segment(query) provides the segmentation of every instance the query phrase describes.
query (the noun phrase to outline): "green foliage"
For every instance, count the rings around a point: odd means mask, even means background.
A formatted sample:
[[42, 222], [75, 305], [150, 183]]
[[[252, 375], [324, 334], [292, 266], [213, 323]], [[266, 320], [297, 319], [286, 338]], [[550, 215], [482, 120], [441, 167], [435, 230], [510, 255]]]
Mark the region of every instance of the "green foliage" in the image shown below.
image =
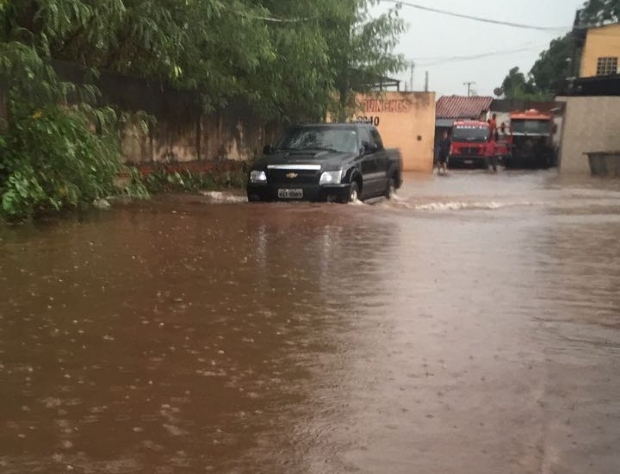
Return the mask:
[[165, 192], [193, 192], [203, 190], [213, 190], [220, 189], [241, 188], [245, 187], [246, 181], [246, 173], [241, 170], [224, 172], [193, 172], [189, 170], [169, 172], [162, 169], [154, 172], [145, 177], [142, 182], [149, 193], [155, 194]]
[[181, 89], [197, 89], [202, 92], [204, 109], [211, 110], [222, 107], [234, 100], [248, 101], [267, 119], [286, 121], [323, 118], [335, 94], [337, 108], [358, 92], [364, 92], [380, 76], [400, 71], [405, 65], [403, 58], [391, 53], [405, 27], [396, 9], [372, 19], [367, 9], [378, 0], [299, 0], [292, 2], [277, 0], [88, 0], [7, 0], [7, 39], [32, 47], [39, 56], [74, 62], [94, 71], [104, 70], [124, 74], [164, 80]]
[[36, 48], [18, 41], [0, 42], [0, 82], [9, 98], [5, 104], [8, 112], [8, 124], [0, 133], [2, 148], [2, 159], [0, 165], [0, 217], [11, 220], [25, 219], [45, 212], [84, 208], [95, 200], [107, 197], [115, 192], [114, 179], [120, 168], [118, 116], [111, 108], [99, 108], [88, 105], [96, 100], [97, 90], [91, 87], [79, 87], [59, 80], [54, 71]]
[[345, 0], [340, 2], [342, 6], [342, 16], [334, 21], [333, 26], [328, 32], [329, 52], [330, 62], [334, 77], [335, 99], [330, 105], [330, 112], [342, 121], [350, 116], [355, 106], [355, 96], [360, 93], [366, 93], [372, 90], [374, 85], [384, 76], [402, 71], [409, 65], [402, 55], [396, 55], [392, 52], [398, 41], [399, 36], [406, 30], [406, 24], [399, 16], [399, 7], [375, 18], [370, 17], [369, 8], [377, 4], [377, 0]]
[[116, 198], [134, 200], [134, 199], [139, 200], [148, 199], [150, 195], [149, 191], [143, 179], [138, 170], [134, 167], [127, 167], [121, 175], [121, 176], [117, 178], [115, 185], [115, 192], [114, 197]]
[[587, 0], [584, 4], [580, 19], [583, 25], [599, 25], [616, 22], [620, 21], [620, 0]]
[[548, 49], [542, 52], [530, 72], [530, 76], [532, 84], [537, 91], [553, 93], [559, 90], [563, 82], [570, 74], [574, 43], [573, 33], [569, 33], [562, 37], [552, 40]]
[[562, 37], [552, 40], [548, 49], [542, 52], [527, 76], [516, 67], [510, 70], [502, 84], [502, 89], [505, 97], [509, 99], [524, 99], [545, 101], [552, 100], [555, 94], [560, 90], [563, 83], [570, 74], [573, 48], [573, 35], [570, 33]]
[[524, 74], [518, 67], [514, 67], [508, 73], [501, 86], [504, 96], [509, 99], [516, 99], [524, 97], [524, 96], [533, 92], [531, 85], [526, 79]]
[[[9, 219], [23, 219], [45, 212], [82, 208], [91, 204], [94, 200], [107, 197], [114, 192], [113, 180], [120, 167], [117, 136], [109, 127], [115, 116], [114, 112], [83, 108], [67, 109], [52, 105], [33, 111], [28, 107], [13, 107], [10, 132], [5, 136], [6, 146], [1, 168], [0, 187], [1, 202], [0, 215]], [[96, 120], [101, 133], [94, 133], [91, 129]]]

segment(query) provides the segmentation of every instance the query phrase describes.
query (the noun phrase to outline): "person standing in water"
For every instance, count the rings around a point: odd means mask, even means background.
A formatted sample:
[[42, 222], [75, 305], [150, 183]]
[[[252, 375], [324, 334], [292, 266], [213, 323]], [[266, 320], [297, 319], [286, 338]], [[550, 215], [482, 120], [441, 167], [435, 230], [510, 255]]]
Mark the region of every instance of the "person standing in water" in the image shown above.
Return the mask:
[[439, 163], [438, 172], [440, 174], [445, 174], [447, 171], [447, 165], [451, 147], [451, 141], [448, 132], [444, 131], [442, 139], [439, 144], [439, 150], [438, 165]]

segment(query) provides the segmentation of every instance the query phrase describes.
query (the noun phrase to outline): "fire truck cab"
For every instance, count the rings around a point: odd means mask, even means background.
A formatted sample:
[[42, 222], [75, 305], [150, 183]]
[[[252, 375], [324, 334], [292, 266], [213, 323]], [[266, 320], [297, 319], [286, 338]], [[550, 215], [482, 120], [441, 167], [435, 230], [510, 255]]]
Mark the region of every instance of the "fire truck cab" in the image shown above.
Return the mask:
[[556, 153], [553, 143], [553, 137], [555, 130], [554, 118], [553, 114], [540, 112], [534, 108], [523, 112], [519, 111], [510, 113], [510, 124], [512, 139], [512, 151], [504, 161], [505, 168], [548, 168], [555, 165], [556, 159]]
[[455, 121], [452, 128], [451, 139], [451, 147], [449, 159], [449, 167], [472, 166], [487, 168], [495, 155], [495, 142], [491, 136], [490, 125], [486, 122], [469, 120]]

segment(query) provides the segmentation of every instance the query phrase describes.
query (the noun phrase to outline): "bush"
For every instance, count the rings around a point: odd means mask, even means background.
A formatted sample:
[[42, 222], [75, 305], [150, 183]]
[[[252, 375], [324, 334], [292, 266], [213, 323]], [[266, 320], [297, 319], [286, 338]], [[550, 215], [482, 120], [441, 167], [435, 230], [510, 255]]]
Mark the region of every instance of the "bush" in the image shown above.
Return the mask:
[[0, 167], [0, 216], [12, 220], [29, 218], [42, 213], [67, 209], [80, 209], [91, 205], [95, 200], [108, 197], [115, 192], [114, 179], [121, 168], [118, 135], [112, 124], [116, 123], [116, 114], [110, 109], [94, 109], [84, 106], [72, 108], [51, 105], [39, 110], [29, 110], [25, 107], [14, 107], [9, 129], [4, 137], [3, 158]]
[[97, 108], [92, 105], [97, 103], [98, 91], [95, 87], [87, 85], [80, 86], [60, 80], [49, 63], [46, 49], [39, 50], [19, 41], [0, 42], [0, 81], [2, 85], [9, 119], [0, 133], [0, 218], [11, 220], [23, 220], [43, 213], [85, 208], [95, 201], [115, 194], [142, 195], [146, 191], [133, 180], [126, 189], [120, 190], [115, 187], [115, 178], [121, 169], [119, 124], [121, 118], [110, 108]]
[[160, 169], [147, 174], [143, 179], [144, 186], [150, 193], [173, 192], [193, 192], [201, 190], [208, 190], [232, 188], [241, 188], [245, 186], [245, 173], [243, 170], [227, 171], [220, 171], [216, 170], [200, 172], [201, 171], [180, 170], [176, 171], [164, 169]]

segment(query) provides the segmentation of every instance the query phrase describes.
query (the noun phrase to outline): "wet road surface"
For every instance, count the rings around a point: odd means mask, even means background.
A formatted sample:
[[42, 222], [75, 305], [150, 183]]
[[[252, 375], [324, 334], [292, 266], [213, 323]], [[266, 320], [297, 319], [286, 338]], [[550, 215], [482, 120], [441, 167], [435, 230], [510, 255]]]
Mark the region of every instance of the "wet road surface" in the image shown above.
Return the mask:
[[159, 199], [77, 219], [0, 230], [0, 473], [391, 473], [395, 474], [620, 473], [620, 183], [592, 180], [562, 180], [553, 173], [506, 173], [452, 172], [448, 177], [409, 178], [396, 201], [371, 205], [249, 204], [231, 194]]

